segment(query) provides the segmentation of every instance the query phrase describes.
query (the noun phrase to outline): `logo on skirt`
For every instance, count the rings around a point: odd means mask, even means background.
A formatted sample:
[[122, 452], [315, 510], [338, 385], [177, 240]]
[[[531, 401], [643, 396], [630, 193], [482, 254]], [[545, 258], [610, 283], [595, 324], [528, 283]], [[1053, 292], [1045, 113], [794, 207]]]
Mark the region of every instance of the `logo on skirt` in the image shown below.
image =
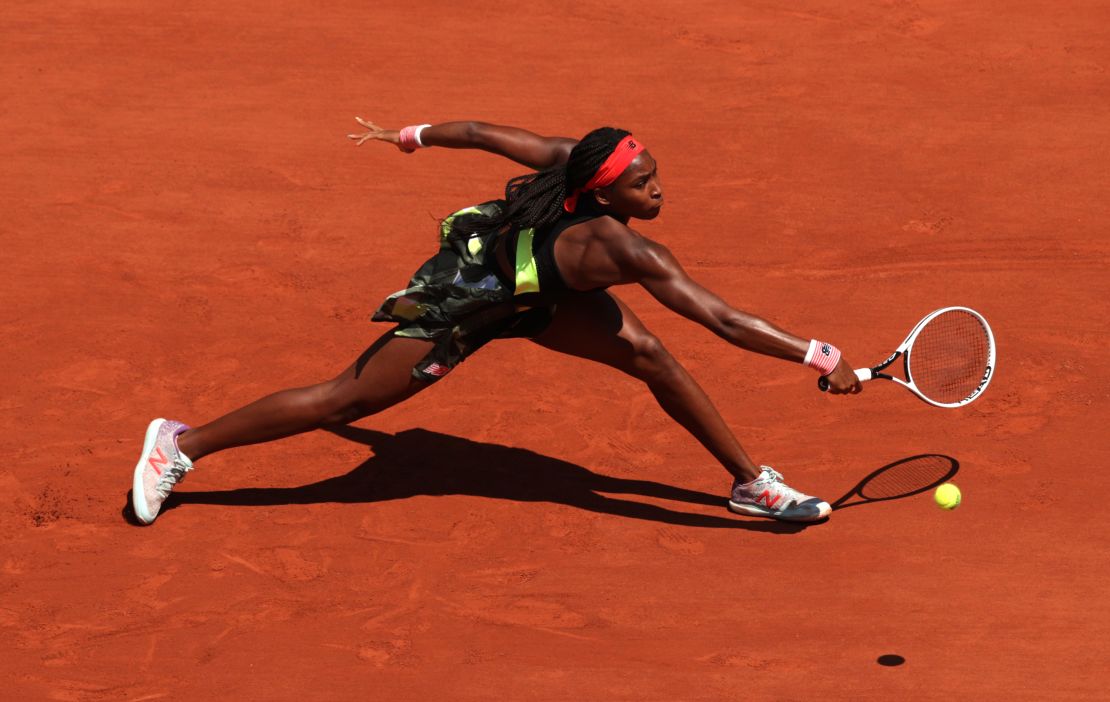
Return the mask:
[[423, 371], [426, 374], [435, 377], [441, 377], [445, 375], [450, 371], [449, 367], [433, 362], [426, 367]]

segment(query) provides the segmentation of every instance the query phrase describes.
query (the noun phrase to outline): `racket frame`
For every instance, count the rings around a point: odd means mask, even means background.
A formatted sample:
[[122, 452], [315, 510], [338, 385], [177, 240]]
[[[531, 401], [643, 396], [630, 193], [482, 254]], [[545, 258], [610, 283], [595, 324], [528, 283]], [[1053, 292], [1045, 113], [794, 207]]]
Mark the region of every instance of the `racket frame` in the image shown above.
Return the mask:
[[[905, 387], [926, 403], [941, 408], [955, 408], [967, 405], [983, 393], [993, 377], [996, 363], [996, 349], [994, 335], [985, 318], [975, 310], [960, 306], [949, 306], [931, 312], [915, 325], [905, 339], [888, 358], [879, 364], [870, 368], [855, 369], [855, 374], [862, 383], [878, 378], [892, 381]], [[985, 371], [977, 387], [966, 397], [957, 402], [949, 403], [938, 402], [925, 395], [914, 383], [911, 369], [912, 347], [918, 336], [928, 323], [938, 316], [949, 311], [959, 311], [968, 313], [975, 317], [982, 326], [988, 341], [988, 356]], [[900, 358], [902, 359], [902, 367], [906, 380], [883, 372]], [[826, 390], [828, 386], [826, 377], [822, 377], [818, 382], [822, 390]]]

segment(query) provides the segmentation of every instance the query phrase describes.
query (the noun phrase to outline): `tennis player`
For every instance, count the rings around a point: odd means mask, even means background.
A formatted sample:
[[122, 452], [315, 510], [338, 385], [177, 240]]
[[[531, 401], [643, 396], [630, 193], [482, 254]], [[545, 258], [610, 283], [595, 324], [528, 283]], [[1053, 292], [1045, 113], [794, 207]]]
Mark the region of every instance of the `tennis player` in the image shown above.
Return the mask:
[[776, 470], [751, 460], [699, 385], [625, 304], [609, 288], [638, 283], [669, 309], [703, 326], [737, 347], [812, 367], [828, 379], [830, 393], [859, 393], [862, 385], [834, 345], [798, 337], [755, 315], [734, 308], [690, 277], [667, 248], [630, 228], [630, 220], [654, 220], [665, 201], [655, 158], [628, 131], [607, 127], [593, 130], [580, 140], [541, 136], [522, 129], [468, 121], [386, 130], [358, 117], [364, 131], [349, 136], [358, 146], [372, 140], [393, 144], [406, 154], [424, 148], [479, 149], [506, 157], [535, 171], [508, 181], [504, 198], [461, 209], [441, 222], [439, 252], [420, 267], [406, 288], [385, 299], [372, 318], [394, 324], [339, 376], [316, 385], [279, 391], [196, 428], [161, 418], [150, 423], [133, 479], [133, 508], [141, 523], [152, 523], [168, 495], [200, 458], [229, 448], [273, 440], [330, 425], [343, 425], [385, 410], [433, 385], [486, 343], [496, 338], [525, 337], [548, 349], [608, 365], [643, 381], [666, 413], [698, 439], [733, 477], [729, 508], [741, 514], [791, 521], [813, 522], [829, 515], [829, 503], [789, 487]]

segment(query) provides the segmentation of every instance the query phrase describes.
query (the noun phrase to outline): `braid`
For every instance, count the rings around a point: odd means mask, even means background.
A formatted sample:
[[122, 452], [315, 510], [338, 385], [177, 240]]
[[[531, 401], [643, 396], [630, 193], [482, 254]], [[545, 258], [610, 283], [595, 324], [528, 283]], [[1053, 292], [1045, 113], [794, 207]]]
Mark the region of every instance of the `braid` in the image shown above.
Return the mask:
[[569, 194], [589, 181], [621, 141], [630, 132], [610, 127], [602, 127], [587, 134], [572, 150], [567, 162], [541, 171], [512, 178], [507, 182], [501, 214], [493, 217], [466, 216], [455, 220], [455, 227], [467, 235], [479, 235], [508, 228], [540, 229], [555, 222], [564, 212], [564, 201]]
[[613, 152], [621, 140], [630, 134], [627, 131], [610, 127], [602, 127], [587, 134], [573, 149], [566, 165], [566, 183], [567, 195], [586, 184], [594, 175], [605, 161]]

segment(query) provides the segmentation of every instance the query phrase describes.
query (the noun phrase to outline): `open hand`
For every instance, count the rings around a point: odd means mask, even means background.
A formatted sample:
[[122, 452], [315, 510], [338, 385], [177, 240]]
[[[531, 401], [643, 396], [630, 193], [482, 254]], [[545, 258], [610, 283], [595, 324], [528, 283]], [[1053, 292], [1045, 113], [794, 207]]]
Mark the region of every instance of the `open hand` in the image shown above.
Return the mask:
[[361, 117], [355, 117], [356, 121], [361, 125], [366, 128], [367, 131], [360, 133], [348, 134], [348, 138], [355, 141], [356, 146], [360, 146], [365, 142], [369, 140], [378, 140], [393, 144], [400, 150], [406, 153], [411, 153], [412, 149], [407, 149], [401, 146], [399, 140], [399, 131], [395, 130], [385, 130], [370, 121], [362, 119]]

